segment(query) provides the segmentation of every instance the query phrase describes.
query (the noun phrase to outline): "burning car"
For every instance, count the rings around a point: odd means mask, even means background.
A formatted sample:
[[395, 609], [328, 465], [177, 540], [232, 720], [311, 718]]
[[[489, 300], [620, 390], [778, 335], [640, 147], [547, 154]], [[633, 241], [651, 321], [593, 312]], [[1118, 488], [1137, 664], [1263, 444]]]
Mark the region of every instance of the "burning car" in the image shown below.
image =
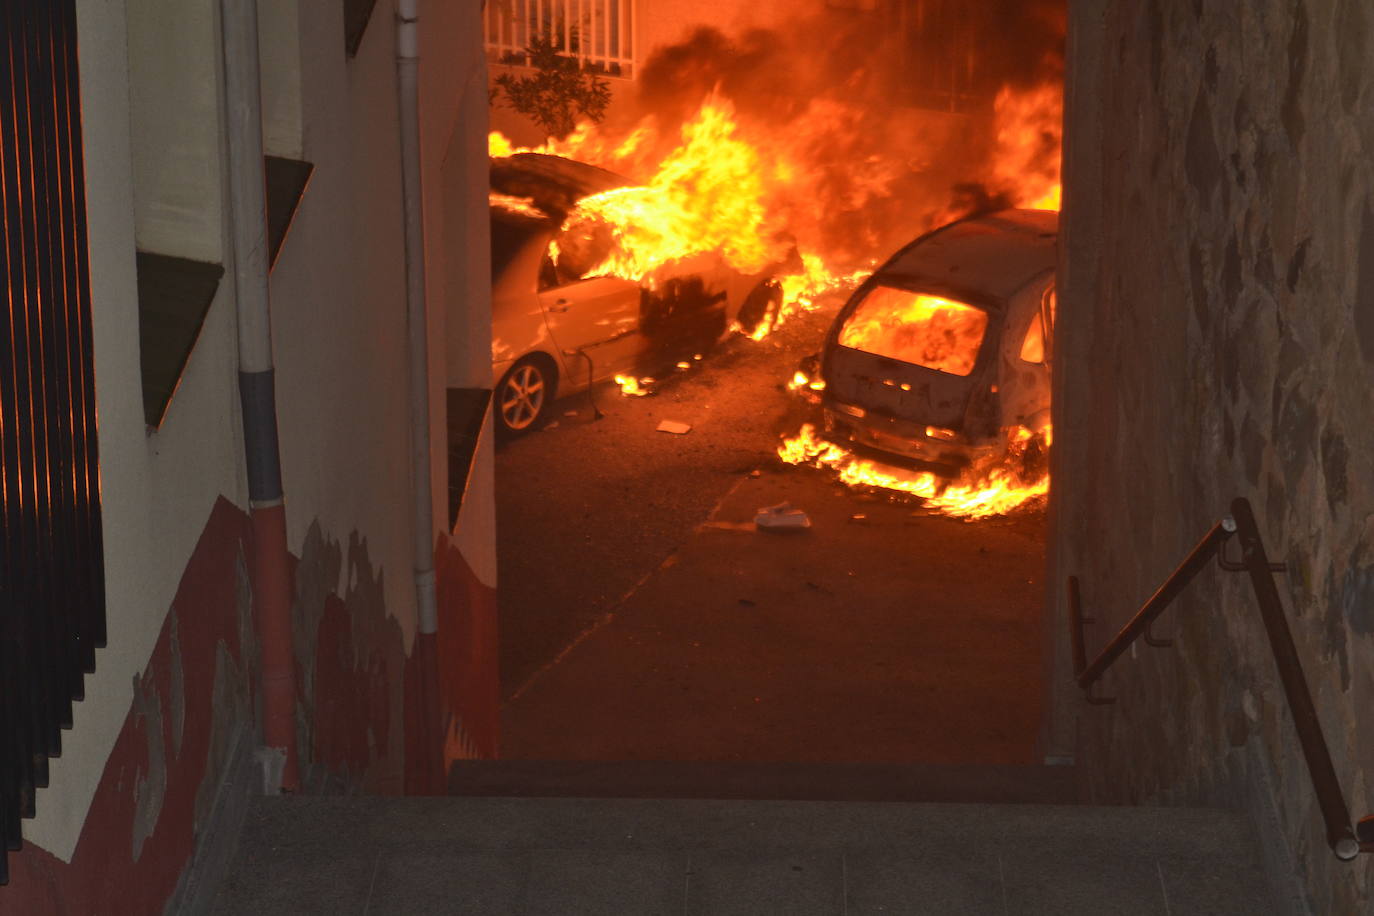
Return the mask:
[[1054, 282], [1058, 213], [1040, 210], [1006, 210], [957, 221], [923, 236], [894, 254], [847, 301], [828, 332], [822, 354], [801, 370], [802, 388], [822, 404], [824, 438], [856, 452], [870, 451], [952, 478], [971, 466], [999, 458], [1008, 446], [1007, 429], [1048, 439], [1050, 424], [1050, 370], [1055, 310]]
[[665, 265], [651, 276], [619, 276], [614, 268], [618, 227], [596, 218], [579, 218], [584, 201], [635, 191], [636, 187], [627, 177], [587, 164], [547, 154], [521, 153], [491, 160], [493, 372], [498, 424], [506, 434], [533, 428], [557, 395], [570, 395], [619, 374], [637, 377], [709, 348], [735, 326], [748, 330], [775, 309], [781, 293], [768, 271], [746, 275], [729, 267], [719, 255], [706, 251]]

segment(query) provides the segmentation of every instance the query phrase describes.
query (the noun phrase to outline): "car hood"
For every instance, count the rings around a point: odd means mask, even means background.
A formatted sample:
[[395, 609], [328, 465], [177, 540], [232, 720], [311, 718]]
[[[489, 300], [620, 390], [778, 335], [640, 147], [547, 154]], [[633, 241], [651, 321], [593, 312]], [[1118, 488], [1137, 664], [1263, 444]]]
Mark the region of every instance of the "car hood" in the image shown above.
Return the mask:
[[617, 188], [635, 185], [630, 179], [600, 167], [554, 155], [534, 153], [518, 153], [508, 157], [495, 158], [490, 161], [490, 185], [494, 192], [519, 198], [527, 198], [551, 217], [561, 221], [583, 198]]

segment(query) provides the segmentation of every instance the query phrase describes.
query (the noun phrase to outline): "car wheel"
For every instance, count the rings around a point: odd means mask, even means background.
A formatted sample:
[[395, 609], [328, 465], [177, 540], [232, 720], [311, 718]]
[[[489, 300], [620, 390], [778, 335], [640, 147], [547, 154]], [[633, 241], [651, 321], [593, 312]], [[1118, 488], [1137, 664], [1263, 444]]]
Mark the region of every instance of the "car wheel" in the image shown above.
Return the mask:
[[543, 359], [536, 357], [526, 357], [515, 364], [502, 379], [495, 392], [496, 416], [499, 428], [507, 434], [517, 434], [530, 430], [545, 413], [554, 393], [554, 375]]

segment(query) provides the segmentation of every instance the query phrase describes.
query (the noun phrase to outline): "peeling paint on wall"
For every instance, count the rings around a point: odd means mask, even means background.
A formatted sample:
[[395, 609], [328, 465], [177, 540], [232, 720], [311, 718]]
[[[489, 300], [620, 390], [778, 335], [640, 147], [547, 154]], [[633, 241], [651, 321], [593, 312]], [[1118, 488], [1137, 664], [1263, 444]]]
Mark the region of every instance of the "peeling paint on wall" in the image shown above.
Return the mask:
[[163, 724], [161, 703], [155, 685], [135, 675], [133, 711], [137, 728], [143, 732], [146, 742], [146, 756], [144, 764], [139, 767], [133, 787], [135, 807], [132, 828], [132, 858], [136, 863], [142, 854], [144, 843], [154, 830], [161, 815], [167, 784], [167, 765], [163, 740]]
[[[110, 900], [119, 900], [121, 912], [162, 912], [191, 856], [199, 835], [207, 828], [217, 792], [238, 741], [257, 742], [257, 657], [251, 588], [246, 562], [252, 532], [247, 515], [222, 498], [212, 511], [185, 571], [148, 666], [135, 680], [134, 699], [102, 777], [70, 864], [30, 844], [10, 856], [11, 884], [0, 892], [5, 911], [33, 915], [108, 912]], [[382, 603], [384, 573], [372, 565], [364, 538], [352, 534], [346, 551], [350, 582], [343, 596], [335, 595], [344, 553], [339, 544], [313, 526], [297, 568], [297, 658], [312, 674], [300, 682], [300, 726], [315, 791], [400, 792], [406, 765], [405, 658], [400, 627]]]

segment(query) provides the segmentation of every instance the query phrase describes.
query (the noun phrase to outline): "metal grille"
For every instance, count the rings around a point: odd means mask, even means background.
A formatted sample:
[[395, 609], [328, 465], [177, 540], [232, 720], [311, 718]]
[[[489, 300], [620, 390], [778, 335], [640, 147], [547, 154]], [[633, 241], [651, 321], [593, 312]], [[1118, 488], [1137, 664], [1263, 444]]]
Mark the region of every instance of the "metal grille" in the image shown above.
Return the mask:
[[916, 106], [954, 112], [965, 112], [989, 101], [992, 96], [979, 84], [976, 23], [965, 4], [948, 0], [917, 0], [912, 4], [902, 3], [896, 6], [904, 75], [903, 86], [907, 102]]
[[[60, 728], [71, 728], [73, 700], [82, 699], [84, 674], [94, 672], [96, 648], [105, 645], [103, 562], [74, 0], [0, 0], [0, 205], [5, 210], [1, 251], [8, 300], [0, 311], [0, 503], [4, 536], [0, 540], [0, 829], [7, 851], [20, 848], [20, 818], [35, 816], [35, 790], [48, 784], [48, 758], [61, 753]], [[8, 879], [5, 852], [0, 849], [0, 884]]]
[[491, 58], [498, 63], [525, 65], [529, 63], [526, 50], [533, 38], [548, 37], [569, 56], [577, 58], [584, 68], [615, 76], [632, 77], [634, 68], [634, 0], [489, 0], [483, 11], [485, 44]]

